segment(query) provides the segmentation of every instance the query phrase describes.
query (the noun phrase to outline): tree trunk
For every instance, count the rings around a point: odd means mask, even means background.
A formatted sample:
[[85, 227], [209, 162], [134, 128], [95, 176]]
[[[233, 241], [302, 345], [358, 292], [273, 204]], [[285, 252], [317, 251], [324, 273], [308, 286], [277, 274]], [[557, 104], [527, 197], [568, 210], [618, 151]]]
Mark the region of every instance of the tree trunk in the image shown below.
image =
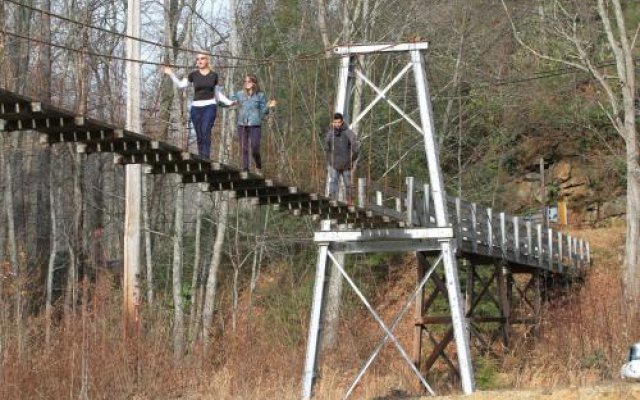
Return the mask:
[[217, 285], [217, 278], [222, 252], [222, 248], [224, 241], [228, 219], [228, 205], [229, 201], [227, 192], [216, 192], [218, 208], [218, 221], [213, 249], [212, 258], [210, 263], [205, 295], [205, 299], [203, 307], [202, 330], [202, 343], [205, 350], [208, 346], [211, 324], [212, 324], [215, 301]]
[[[613, 52], [622, 96], [622, 114], [625, 121], [620, 121], [616, 98], [610, 98], [615, 115], [612, 118], [615, 126], [625, 140], [626, 152], [627, 184], [627, 230], [624, 265], [625, 295], [629, 301], [637, 302], [640, 298], [640, 165], [636, 125], [636, 111], [634, 102], [636, 93], [635, 76], [636, 72], [632, 49], [632, 40], [627, 35], [624, 16], [620, 0], [598, 0], [598, 11], [603, 23], [609, 44]], [[608, 13], [610, 5], [613, 9], [613, 17], [611, 21]], [[608, 85], [605, 80], [601, 79], [602, 86]], [[611, 93], [611, 88], [604, 87]], [[615, 21], [615, 27], [611, 25]]]
[[[323, 323], [324, 331], [322, 341], [322, 346], [327, 349], [335, 347], [336, 343], [343, 288], [343, 279], [342, 275], [336, 267], [331, 263], [326, 306]], [[363, 80], [357, 76], [354, 86], [352, 114], [345, 110], [345, 114], [350, 114], [349, 122], [353, 121], [360, 113], [362, 109], [363, 97]], [[369, 24], [373, 23], [369, 19], [370, 11], [369, 0], [356, 4], [356, 9], [361, 11], [361, 20], [364, 26], [361, 40], [365, 42], [368, 40]], [[353, 23], [348, 17], [347, 5], [345, 4], [343, 24], [343, 31], [347, 37], [351, 37], [355, 28]], [[369, 75], [369, 67], [365, 63], [363, 56], [358, 56], [359, 65], [364, 69], [364, 75]], [[341, 184], [339, 187], [339, 200], [346, 200], [344, 189]], [[336, 254], [336, 259], [344, 266], [344, 254]], [[352, 128], [357, 136], [358, 125], [353, 123]], [[352, 174], [354, 180], [357, 173], [357, 165]], [[327, 183], [330, 177], [327, 174]], [[353, 181], [349, 183], [353, 186]]]
[[15, 308], [15, 319], [18, 335], [18, 348], [21, 349], [22, 318], [21, 275], [21, 271], [18, 256], [17, 243], [15, 225], [15, 213], [13, 201], [13, 175], [11, 163], [6, 155], [5, 142], [5, 133], [0, 138], [0, 156], [2, 157], [3, 175], [5, 179], [4, 192], [4, 201], [7, 223], [7, 235], [12, 277], [16, 287], [14, 300]]
[[201, 245], [202, 210], [202, 191], [198, 190], [196, 194], [196, 219], [194, 253], [193, 269], [191, 287], [191, 299], [192, 299], [189, 318], [189, 328], [188, 332], [190, 340], [194, 339], [193, 335], [198, 331], [195, 330], [196, 326], [196, 311], [199, 306], [198, 298], [200, 269]]
[[173, 335], [174, 355], [176, 359], [182, 357], [184, 353], [184, 316], [182, 298], [182, 276], [183, 254], [183, 218], [184, 196], [184, 184], [179, 182], [176, 195], [173, 243], [174, 244], [173, 253], [173, 278], [172, 282], [173, 286], [174, 317], [173, 330]]
[[626, 133], [626, 156], [627, 178], [627, 232], [625, 248], [625, 291], [626, 297], [636, 302], [640, 299], [640, 174], [639, 154], [635, 118], [634, 91], [634, 68], [632, 63], [631, 69], [627, 71], [626, 85], [622, 87], [625, 118], [624, 128]]
[[146, 175], [143, 175], [142, 190], [142, 198], [143, 220], [144, 227], [145, 249], [146, 277], [146, 295], [148, 304], [152, 306], [154, 298], [153, 273], [153, 265], [151, 235], [151, 228], [149, 210], [150, 212], [150, 204], [148, 198], [148, 189], [147, 185], [151, 184], [152, 181], [148, 179]]
[[[216, 192], [216, 202], [219, 208], [216, 233], [206, 286], [205, 299], [203, 307], [202, 330], [202, 335], [203, 351], [207, 349], [209, 341], [215, 303], [217, 280], [217, 275], [219, 269], [228, 220], [229, 198], [228, 192]], [[238, 5], [237, 0], [230, 0], [229, 5], [230, 9], [231, 21], [229, 41], [230, 51], [232, 56], [239, 56], [239, 41], [237, 21], [238, 11]], [[228, 113], [223, 114], [223, 122], [221, 131], [220, 152], [219, 157], [222, 163], [231, 150], [231, 141], [232, 135], [228, 134], [228, 128], [232, 125], [225, 123], [229, 117]], [[226, 77], [225, 87], [229, 88], [229, 92], [233, 92], [232, 77], [231, 73], [235, 64], [235, 60], [230, 60], [230, 72]]]
[[331, 48], [331, 43], [329, 38], [326, 20], [326, 9], [325, 0], [317, 0], [318, 14], [318, 19], [317, 19], [319, 31], [325, 52], [325, 57], [329, 58], [331, 55], [330, 46]]
[[49, 197], [50, 211], [51, 225], [50, 248], [50, 252], [46, 278], [46, 287], [45, 316], [46, 320], [45, 341], [48, 346], [50, 344], [51, 330], [52, 304], [53, 283], [55, 263], [55, 260], [57, 252], [57, 226], [56, 219], [55, 196], [55, 189], [53, 174], [53, 169], [50, 169], [48, 174], [49, 178]]
[[[49, 202], [48, 184], [49, 180], [47, 174], [42, 172], [49, 171], [51, 167], [51, 149], [47, 147], [43, 149], [40, 146], [35, 152], [37, 168], [36, 176], [37, 184], [35, 190], [36, 200], [35, 213], [37, 218], [42, 215], [49, 215], [51, 206]], [[49, 103], [51, 99], [51, 73], [52, 55], [51, 46], [39, 46], [38, 62], [37, 69], [38, 86], [37, 88], [38, 98]], [[39, 258], [36, 265], [40, 265], [44, 263], [45, 258], [50, 251], [50, 227], [47, 219], [39, 218], [35, 225], [35, 233], [36, 237], [34, 241], [38, 256], [42, 255], [42, 259]], [[41, 20], [39, 29], [42, 33], [42, 40], [46, 42], [51, 42], [51, 17], [47, 14], [51, 9], [51, 0], [42, 0], [40, 7], [46, 11], [40, 14]]]
[[455, 94], [459, 92], [460, 82], [460, 73], [463, 56], [464, 45], [465, 41], [465, 33], [467, 17], [467, 7], [463, 5], [463, 14], [461, 20], [462, 21], [459, 28], [460, 32], [457, 55], [453, 71], [453, 75], [451, 79], [452, 89], [451, 87], [449, 98], [442, 121], [442, 125], [439, 132], [439, 145], [440, 149], [444, 148], [444, 143], [449, 133], [449, 126], [451, 122], [453, 105], [456, 98]]
[[73, 231], [72, 240], [70, 244], [71, 261], [67, 278], [67, 285], [65, 303], [65, 308], [67, 312], [73, 313], [77, 304], [78, 298], [78, 277], [84, 261], [84, 239], [83, 235], [84, 217], [84, 212], [83, 169], [84, 165], [83, 161], [84, 155], [76, 153], [73, 148], [70, 148], [74, 164], [73, 199], [74, 210], [73, 219]]
[[624, 268], [625, 297], [634, 304], [640, 299], [640, 276], [638, 263], [640, 259], [640, 228], [639, 224], [640, 216], [640, 182], [637, 175], [640, 168], [637, 162], [637, 150], [634, 161], [629, 159], [631, 152], [628, 151], [627, 158], [627, 169], [632, 168], [636, 171], [634, 175], [633, 170], [628, 170], [627, 177], [627, 210], [626, 221], [627, 225]]

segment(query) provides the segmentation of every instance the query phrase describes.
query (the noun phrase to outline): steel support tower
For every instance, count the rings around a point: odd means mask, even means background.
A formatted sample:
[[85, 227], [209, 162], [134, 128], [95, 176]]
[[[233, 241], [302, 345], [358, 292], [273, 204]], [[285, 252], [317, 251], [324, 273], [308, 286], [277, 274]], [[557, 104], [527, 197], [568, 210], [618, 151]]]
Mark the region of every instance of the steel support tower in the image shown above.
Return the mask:
[[[435, 212], [436, 228], [412, 227], [410, 222], [405, 228], [349, 231], [325, 219], [321, 224], [321, 231], [316, 233], [315, 240], [318, 245], [318, 255], [303, 380], [303, 400], [312, 397], [321, 340], [321, 323], [324, 310], [326, 278], [329, 263], [339, 271], [369, 310], [384, 332], [384, 336], [345, 394], [345, 398], [349, 396], [384, 344], [390, 339], [428, 392], [433, 391], [407, 353], [396, 339], [393, 330], [412, 302], [421, 293], [425, 283], [433, 272], [441, 263], [444, 268], [459, 369], [463, 392], [467, 394], [474, 392], [474, 379], [470, 353], [468, 325], [464, 313], [464, 301], [461, 294], [457, 268], [455, 242], [447, 209], [447, 203], [434, 128], [433, 113], [425, 70], [423, 52], [429, 45], [425, 42], [399, 44], [355, 45], [335, 47], [334, 54], [340, 57], [340, 66], [335, 111], [343, 114], [346, 121], [356, 124], [380, 101], [384, 100], [423, 136], [430, 195]], [[381, 251], [408, 252], [440, 251], [438, 259], [420, 280], [415, 290], [390, 326], [386, 326], [344, 269], [344, 258], [346, 254], [382, 252]], [[408, 62], [384, 89], [375, 85], [357, 65], [357, 57], [365, 57], [376, 54], [408, 58]], [[415, 88], [419, 109], [420, 121], [416, 122], [400, 107], [387, 96], [388, 91], [408, 72], [413, 72]], [[351, 90], [356, 76], [372, 88], [377, 95], [371, 103], [365, 107], [359, 115], [350, 116], [349, 109]], [[413, 213], [410, 209], [408, 214], [410, 219]]]

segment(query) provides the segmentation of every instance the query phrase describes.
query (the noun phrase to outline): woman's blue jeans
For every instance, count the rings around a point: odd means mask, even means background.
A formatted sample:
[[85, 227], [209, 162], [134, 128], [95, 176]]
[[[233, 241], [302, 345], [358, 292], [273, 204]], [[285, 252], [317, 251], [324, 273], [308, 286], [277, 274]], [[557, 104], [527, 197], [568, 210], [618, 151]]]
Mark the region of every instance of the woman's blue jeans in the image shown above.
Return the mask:
[[192, 106], [190, 112], [191, 120], [196, 133], [197, 145], [199, 155], [205, 159], [209, 159], [211, 154], [211, 133], [215, 120], [217, 111], [217, 107], [214, 103], [210, 105], [197, 107]]

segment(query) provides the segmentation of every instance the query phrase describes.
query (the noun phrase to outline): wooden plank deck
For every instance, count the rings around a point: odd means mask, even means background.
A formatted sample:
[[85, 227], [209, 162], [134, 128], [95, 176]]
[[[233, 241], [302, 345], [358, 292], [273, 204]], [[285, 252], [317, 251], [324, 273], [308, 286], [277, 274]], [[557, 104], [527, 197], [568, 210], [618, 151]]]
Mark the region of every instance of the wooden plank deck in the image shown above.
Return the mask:
[[237, 198], [251, 197], [256, 199], [253, 204], [272, 205], [279, 210], [287, 211], [295, 215], [309, 215], [322, 219], [331, 219], [339, 223], [362, 229], [404, 227], [404, 219], [387, 215], [393, 210], [354, 207], [313, 193], [308, 193], [300, 188], [245, 172], [233, 166], [207, 160], [167, 143], [113, 125], [109, 123], [76, 115], [72, 112], [0, 88], [0, 131], [36, 131], [41, 133], [40, 141], [45, 144], [66, 143], [77, 143], [77, 151], [88, 154], [109, 152], [115, 154], [114, 162], [118, 164], [146, 164], [146, 173], [157, 174], [179, 173], [184, 183], [195, 183], [206, 184], [203, 188], [210, 191], [229, 191]]

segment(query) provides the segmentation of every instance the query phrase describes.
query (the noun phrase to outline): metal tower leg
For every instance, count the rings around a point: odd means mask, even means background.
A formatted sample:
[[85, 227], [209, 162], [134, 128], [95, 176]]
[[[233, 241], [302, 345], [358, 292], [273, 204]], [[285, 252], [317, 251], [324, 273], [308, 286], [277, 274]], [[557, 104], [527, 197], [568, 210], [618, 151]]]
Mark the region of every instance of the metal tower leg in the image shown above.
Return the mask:
[[[422, 57], [418, 49], [410, 50], [417, 92], [425, 150], [436, 217], [437, 227], [449, 227], [449, 221], [446, 203], [446, 195], [440, 166], [432, 114], [432, 110], [427, 82], [423, 66]], [[455, 242], [450, 239], [443, 239], [440, 244], [445, 270], [446, 282], [458, 359], [463, 391], [467, 394], [474, 392], [474, 381], [469, 344], [469, 332], [464, 313], [464, 305], [459, 284], [455, 253]]]
[[[311, 314], [309, 326], [306, 355], [303, 380], [303, 389], [302, 396], [303, 400], [307, 400], [311, 398], [315, 379], [316, 367], [319, 352], [320, 334], [320, 324], [324, 304], [323, 299], [325, 285], [328, 247], [330, 243], [321, 243], [318, 247], [319, 250], [316, 268], [316, 274], [314, 287]], [[322, 230], [330, 230], [330, 221], [326, 220], [322, 222]]]

